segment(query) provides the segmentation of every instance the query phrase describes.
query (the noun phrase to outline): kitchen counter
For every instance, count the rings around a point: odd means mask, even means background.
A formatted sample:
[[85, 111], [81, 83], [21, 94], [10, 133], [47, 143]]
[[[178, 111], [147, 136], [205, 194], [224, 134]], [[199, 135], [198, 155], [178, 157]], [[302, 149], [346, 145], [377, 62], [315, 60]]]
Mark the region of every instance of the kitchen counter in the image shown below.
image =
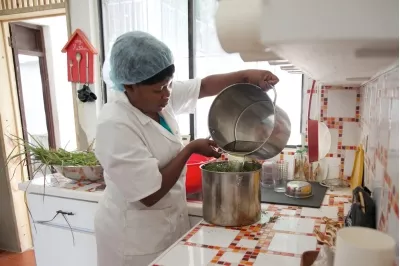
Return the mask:
[[[96, 203], [99, 201], [103, 194], [103, 183], [97, 183], [85, 185], [80, 182], [78, 185], [68, 179], [66, 179], [61, 176], [56, 174], [57, 175], [47, 175], [46, 179], [42, 176], [36, 177], [35, 179], [21, 183], [18, 186], [19, 190], [26, 192], [28, 194], [52, 196], [53, 197], [71, 199]], [[188, 201], [189, 214], [198, 217], [202, 217], [202, 205], [201, 201], [192, 201]]]
[[18, 185], [19, 190], [24, 191], [28, 193], [51, 196], [65, 198], [72, 198], [78, 200], [97, 202], [99, 201], [103, 194], [103, 192], [101, 189], [96, 191], [96, 189], [103, 187], [103, 183], [96, 183], [89, 185], [89, 184], [85, 186], [80, 183], [76, 185], [68, 179], [65, 178], [57, 174], [52, 175], [47, 175], [46, 179], [42, 176], [37, 177], [30, 181], [23, 182]]
[[[299, 266], [302, 252], [309, 250], [317, 250], [319, 246], [313, 232], [315, 228], [324, 232], [325, 226], [322, 217], [337, 219], [348, 212], [351, 204], [351, 192], [348, 188], [343, 190], [328, 191], [320, 209], [268, 204], [262, 204], [263, 215], [260, 222], [250, 226], [239, 228], [226, 228], [214, 226], [202, 221], [202, 201], [188, 201], [188, 206], [191, 223], [193, 227], [188, 233], [161, 255], [150, 265], [157, 266], [186, 266], [209, 265], [264, 265]], [[39, 177], [33, 180], [19, 184], [19, 189], [27, 192], [28, 205], [32, 214], [31, 219], [37, 265], [41, 266], [54, 265], [65, 266], [76, 265], [95, 266], [97, 263], [93, 221], [98, 202], [102, 195], [103, 183], [88, 184], [75, 184], [57, 176], [48, 175], [46, 179]], [[60, 215], [50, 220], [59, 211], [69, 212], [73, 215]], [[65, 255], [65, 249], [70, 255], [64, 260], [60, 262], [57, 258]], [[272, 216], [280, 216], [275, 222], [269, 222]], [[43, 199], [43, 194], [47, 195], [52, 200]], [[50, 243], [60, 243], [55, 246]]]
[[[314, 234], [314, 229], [319, 229], [321, 233], [325, 231], [325, 224], [321, 218], [326, 217], [336, 220], [347, 213], [351, 204], [351, 193], [349, 189], [336, 191], [328, 191], [320, 209], [279, 205], [266, 204], [262, 205], [263, 212], [261, 221], [254, 225], [238, 228], [227, 228], [215, 226], [202, 221], [192, 229], [181, 239], [156, 259], [151, 266], [185, 266], [216, 265], [267, 265], [296, 266], [300, 265], [301, 256], [304, 251], [313, 250], [318, 250], [320, 247]], [[193, 209], [197, 203], [201, 208], [201, 202], [191, 202]], [[270, 222], [270, 217], [278, 216], [278, 220]]]

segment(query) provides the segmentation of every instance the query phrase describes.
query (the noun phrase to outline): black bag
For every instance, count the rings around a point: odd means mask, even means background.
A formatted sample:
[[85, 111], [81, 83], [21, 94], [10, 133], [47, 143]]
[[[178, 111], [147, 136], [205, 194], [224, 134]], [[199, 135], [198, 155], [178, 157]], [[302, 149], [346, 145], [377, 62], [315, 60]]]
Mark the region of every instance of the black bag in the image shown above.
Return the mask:
[[345, 227], [354, 226], [358, 226], [371, 228], [376, 229], [376, 209], [374, 200], [371, 197], [371, 193], [368, 188], [364, 187], [365, 188], [358, 186], [353, 191], [353, 195], [352, 204], [348, 214], [345, 219]]

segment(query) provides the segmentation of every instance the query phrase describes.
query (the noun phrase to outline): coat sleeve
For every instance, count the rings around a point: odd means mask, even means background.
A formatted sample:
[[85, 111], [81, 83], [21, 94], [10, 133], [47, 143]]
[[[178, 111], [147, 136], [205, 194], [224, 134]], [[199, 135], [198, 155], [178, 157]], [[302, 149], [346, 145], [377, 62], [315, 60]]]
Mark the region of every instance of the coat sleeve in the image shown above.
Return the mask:
[[176, 115], [186, 114], [194, 112], [199, 95], [200, 91], [201, 83], [201, 79], [192, 79], [185, 81], [174, 81], [172, 84], [171, 97], [170, 101], [173, 110]]
[[108, 120], [99, 124], [97, 128], [95, 153], [107, 176], [106, 181], [107, 186], [107, 178], [118, 189], [127, 201], [132, 202], [138, 201], [152, 194], [161, 188], [162, 176], [159, 170], [159, 162], [150, 152], [136, 131], [134, 127], [129, 126], [123, 122], [112, 121]]

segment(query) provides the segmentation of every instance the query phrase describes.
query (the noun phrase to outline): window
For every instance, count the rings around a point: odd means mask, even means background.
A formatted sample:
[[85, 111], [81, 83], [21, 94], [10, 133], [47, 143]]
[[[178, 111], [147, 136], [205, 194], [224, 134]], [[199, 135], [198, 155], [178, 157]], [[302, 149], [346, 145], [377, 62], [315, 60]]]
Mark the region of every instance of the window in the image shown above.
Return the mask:
[[[102, 5], [103, 17], [104, 45], [105, 51], [110, 51], [113, 43], [116, 38], [122, 34], [130, 31], [137, 30], [148, 32], [166, 44], [172, 51], [174, 55], [176, 70], [174, 78], [178, 80], [184, 80], [189, 78], [188, 61], [188, 0], [159, 0], [155, 1], [139, 0], [110, 0], [108, 1], [103, 1], [103, 7]], [[181, 134], [186, 135], [190, 134], [189, 125], [189, 115], [180, 115], [178, 118]]]
[[[204, 77], [208, 75], [248, 69], [264, 69], [270, 71], [280, 78], [280, 82], [276, 85], [277, 95], [277, 105], [287, 112], [291, 122], [291, 135], [287, 145], [297, 145], [301, 144], [300, 126], [301, 120], [302, 74], [289, 74], [288, 72], [281, 70], [279, 66], [270, 66], [268, 62], [244, 62], [238, 54], [228, 54], [224, 52], [219, 43], [214, 22], [214, 16], [217, 6], [217, 0], [196, 0], [195, 22], [196, 54], [195, 68], [197, 77]], [[207, 121], [209, 108], [215, 97], [209, 97], [198, 101], [196, 113], [201, 114], [196, 116], [196, 138], [203, 138], [209, 136]], [[273, 92], [267, 93], [273, 98]]]
[[[105, 51], [109, 51], [114, 40], [123, 33], [134, 30], [140, 30], [148, 32], [166, 43], [171, 49], [174, 54], [176, 67], [175, 79], [185, 79], [189, 78], [188, 37], [188, 1], [194, 1], [195, 7], [195, 66], [196, 76], [201, 78], [209, 75], [253, 68], [269, 70], [279, 77], [280, 82], [276, 87], [278, 93], [277, 104], [288, 113], [292, 127], [291, 134], [288, 145], [297, 145], [301, 143], [300, 129], [301, 113], [302, 75], [291, 74], [281, 70], [279, 66], [270, 66], [268, 62], [244, 62], [238, 54], [228, 54], [224, 52], [219, 43], [214, 23], [214, 16], [217, 6], [217, 0], [159, 0], [155, 1], [137, 0], [109, 0], [103, 2], [103, 27], [105, 43]], [[209, 136], [207, 121], [208, 111], [214, 98], [210, 97], [198, 101], [196, 113], [195, 138], [203, 138]], [[188, 115], [183, 115], [178, 117], [181, 135], [190, 135], [190, 121]], [[108, 91], [108, 96], [112, 93]]]

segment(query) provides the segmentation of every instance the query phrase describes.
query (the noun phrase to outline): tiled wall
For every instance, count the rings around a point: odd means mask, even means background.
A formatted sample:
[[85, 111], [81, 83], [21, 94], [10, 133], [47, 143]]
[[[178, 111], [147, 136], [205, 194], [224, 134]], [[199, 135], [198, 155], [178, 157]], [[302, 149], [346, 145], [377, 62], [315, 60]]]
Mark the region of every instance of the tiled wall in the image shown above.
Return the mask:
[[368, 83], [361, 88], [361, 142], [365, 148], [365, 184], [373, 191], [377, 206], [377, 215], [378, 229], [392, 235], [398, 242], [399, 230], [399, 141], [399, 68], [397, 66]]
[[[311, 107], [310, 118], [324, 122], [328, 127], [332, 137], [329, 153], [320, 163], [322, 170], [320, 178], [334, 178], [343, 177], [348, 179], [351, 175], [353, 167], [356, 149], [360, 139], [360, 129], [359, 125], [360, 113], [360, 88], [346, 87], [339, 87], [321, 86], [317, 84], [313, 96]], [[312, 83], [312, 79], [305, 79], [303, 97], [303, 122], [307, 120], [307, 112]], [[284, 159], [288, 161], [290, 166], [294, 164], [294, 149], [286, 149], [280, 154], [280, 159]], [[306, 122], [303, 125], [303, 132], [307, 132], [307, 127]]]
[[326, 163], [329, 168], [329, 177], [331, 178], [340, 177], [348, 179], [351, 175], [354, 162], [356, 148], [359, 142], [359, 124], [360, 92], [360, 88], [344, 87], [331, 87], [326, 86], [321, 87], [320, 98], [320, 121], [324, 122], [328, 127], [331, 134], [331, 146], [328, 154], [325, 159]]
[[[325, 169], [329, 168], [329, 178], [342, 177], [348, 179], [351, 175], [357, 146], [361, 143], [365, 151], [364, 170], [365, 185], [372, 191], [377, 205], [377, 219], [378, 229], [387, 233], [395, 238], [399, 244], [399, 102], [399, 68], [396, 66], [360, 88], [317, 86], [313, 99], [311, 109], [311, 119], [322, 121], [327, 125], [331, 133], [332, 141], [329, 154], [320, 163]], [[304, 85], [308, 89], [304, 91], [303, 108], [303, 121], [307, 120], [308, 101], [310, 94], [312, 80], [307, 79]], [[288, 160], [290, 165], [293, 165], [294, 150], [285, 149], [278, 158]], [[304, 125], [303, 131], [307, 133], [307, 126]]]

